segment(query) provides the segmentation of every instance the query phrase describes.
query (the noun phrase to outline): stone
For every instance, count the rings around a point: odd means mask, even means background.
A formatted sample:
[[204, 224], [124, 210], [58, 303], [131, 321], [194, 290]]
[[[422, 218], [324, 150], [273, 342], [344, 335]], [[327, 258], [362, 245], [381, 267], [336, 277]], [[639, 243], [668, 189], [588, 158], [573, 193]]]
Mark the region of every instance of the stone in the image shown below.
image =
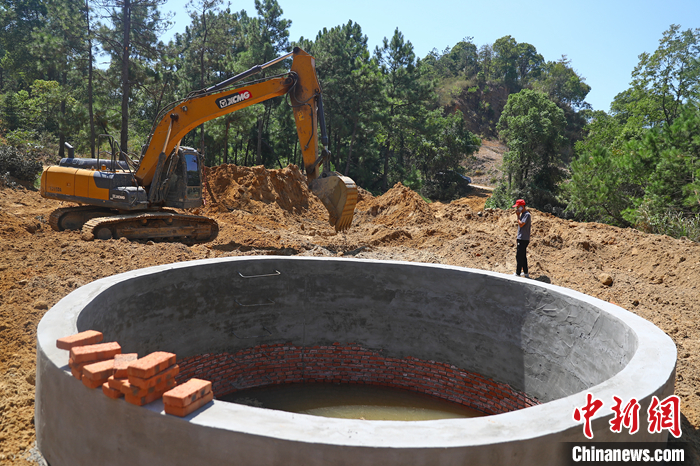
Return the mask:
[[44, 300], [38, 300], [33, 304], [34, 309], [43, 310], [44, 310], [48, 309], [49, 305], [47, 304], [49, 303]]
[[613, 277], [609, 274], [604, 272], [598, 275], [598, 279], [603, 285], [608, 286], [612, 286], [613, 282]]

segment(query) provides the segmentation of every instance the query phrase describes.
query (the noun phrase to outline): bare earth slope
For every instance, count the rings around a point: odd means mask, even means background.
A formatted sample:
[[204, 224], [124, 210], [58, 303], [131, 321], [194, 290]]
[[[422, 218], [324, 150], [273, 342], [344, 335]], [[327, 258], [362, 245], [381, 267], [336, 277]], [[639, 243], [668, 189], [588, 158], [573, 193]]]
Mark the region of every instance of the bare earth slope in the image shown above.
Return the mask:
[[[211, 244], [188, 247], [181, 244], [131, 242], [122, 240], [84, 242], [76, 232], [53, 232], [46, 222], [51, 211], [66, 204], [42, 199], [35, 190], [0, 188], [0, 417], [0, 464], [29, 464], [34, 444], [35, 341], [37, 324], [48, 308], [77, 287], [102, 277], [147, 266], [212, 257], [271, 254], [331, 256], [401, 260], [448, 264], [508, 273], [514, 272], [515, 217], [512, 211], [483, 211], [488, 192], [476, 190], [468, 197], [446, 204], [426, 204], [416, 193], [399, 184], [379, 198], [361, 191], [353, 227], [346, 234], [336, 234], [327, 222], [325, 208], [306, 188], [302, 175], [294, 165], [281, 170], [224, 166], [212, 169], [207, 178], [218, 202], [211, 202], [200, 211], [218, 220], [222, 232]], [[655, 323], [673, 338], [678, 348], [676, 392], [682, 399], [683, 441], [700, 444], [700, 244], [603, 225], [571, 222], [533, 211], [533, 238], [529, 251], [531, 276], [611, 301]], [[612, 276], [612, 286], [602, 284], [600, 274]]]

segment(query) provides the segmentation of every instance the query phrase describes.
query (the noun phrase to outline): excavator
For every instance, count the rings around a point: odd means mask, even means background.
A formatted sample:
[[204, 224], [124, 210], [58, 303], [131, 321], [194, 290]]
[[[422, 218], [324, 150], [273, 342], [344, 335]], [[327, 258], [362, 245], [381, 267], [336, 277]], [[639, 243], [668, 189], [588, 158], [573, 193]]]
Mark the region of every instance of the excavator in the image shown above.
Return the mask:
[[[216, 239], [219, 225], [212, 218], [180, 212], [171, 209], [191, 209], [203, 206], [203, 158], [196, 150], [179, 144], [186, 134], [203, 123], [275, 97], [287, 95], [294, 114], [307, 182], [310, 189], [322, 202], [329, 213], [329, 222], [337, 232], [348, 229], [351, 224], [357, 199], [357, 187], [352, 179], [330, 170], [330, 156], [319, 81], [316, 74], [314, 57], [297, 47], [292, 52], [239, 74], [210, 87], [190, 93], [187, 97], [169, 105], [158, 115], [138, 161], [131, 159], [110, 136], [103, 136], [111, 150], [98, 151], [97, 158], [76, 158], [71, 151], [58, 165], [46, 168], [42, 173], [40, 192], [43, 197], [75, 203], [80, 205], [56, 209], [50, 216], [49, 223], [54, 230], [79, 230], [91, 237], [104, 240], [122, 238], [133, 240], [175, 241], [190, 244], [204, 243]], [[249, 82], [235, 89], [234, 84], [290, 57], [292, 61], [290, 72]], [[321, 129], [321, 150], [319, 155], [319, 125]]]

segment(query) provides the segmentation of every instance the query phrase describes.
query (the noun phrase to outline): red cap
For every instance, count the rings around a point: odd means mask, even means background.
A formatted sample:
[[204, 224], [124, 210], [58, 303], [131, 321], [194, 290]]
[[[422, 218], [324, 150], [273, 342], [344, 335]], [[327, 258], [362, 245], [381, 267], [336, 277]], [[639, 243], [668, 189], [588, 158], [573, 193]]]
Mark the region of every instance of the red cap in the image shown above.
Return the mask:
[[525, 206], [526, 204], [526, 202], [522, 199], [518, 199], [514, 205], [511, 207]]

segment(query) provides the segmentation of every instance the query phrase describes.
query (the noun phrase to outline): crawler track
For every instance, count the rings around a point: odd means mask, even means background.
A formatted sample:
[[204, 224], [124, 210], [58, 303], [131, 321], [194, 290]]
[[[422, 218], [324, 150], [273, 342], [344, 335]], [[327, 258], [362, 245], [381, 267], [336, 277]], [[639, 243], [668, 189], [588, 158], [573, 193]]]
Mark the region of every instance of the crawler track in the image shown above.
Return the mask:
[[179, 242], [186, 244], [206, 243], [215, 239], [219, 232], [218, 224], [212, 219], [202, 216], [182, 214], [170, 211], [161, 211], [158, 212], [132, 213], [113, 215], [106, 217], [94, 218], [86, 222], [82, 229], [83, 235], [91, 235], [96, 239], [126, 238], [132, 240], [145, 240]]
[[98, 217], [109, 216], [113, 214], [113, 211], [101, 207], [89, 206], [76, 206], [56, 209], [49, 215], [49, 223], [52, 229], [56, 231], [71, 230], [80, 230], [85, 223], [91, 219]]

